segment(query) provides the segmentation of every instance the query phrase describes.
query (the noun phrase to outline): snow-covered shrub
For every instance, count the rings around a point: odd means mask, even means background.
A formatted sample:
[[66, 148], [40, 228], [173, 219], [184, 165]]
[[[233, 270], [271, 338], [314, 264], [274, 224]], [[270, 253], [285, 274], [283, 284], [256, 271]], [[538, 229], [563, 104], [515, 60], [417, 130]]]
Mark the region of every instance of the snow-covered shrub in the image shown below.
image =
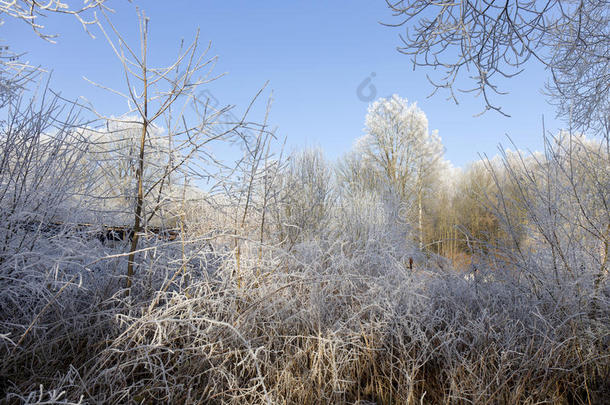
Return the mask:
[[[131, 311], [117, 314], [112, 339], [84, 363], [56, 374], [45, 386], [48, 391], [65, 392], [61, 398], [68, 402], [83, 402], [256, 403], [355, 403], [362, 401], [381, 403], [427, 403], [466, 402], [528, 403], [544, 401], [558, 403], [599, 403], [603, 400], [609, 363], [603, 355], [603, 325], [590, 323], [576, 307], [559, 319], [547, 301], [503, 281], [478, 276], [469, 281], [454, 273], [408, 273], [396, 266], [393, 272], [349, 271], [349, 265], [366, 266], [366, 261], [335, 257], [325, 273], [294, 255], [268, 264], [262, 277], [244, 277], [241, 288], [231, 282], [220, 284], [196, 279], [186, 288], [158, 294], [152, 304], [136, 304]], [[243, 250], [242, 274], [256, 275], [256, 248], [249, 253]], [[236, 262], [226, 261], [226, 271], [230, 274]], [[33, 392], [38, 387], [33, 384], [23, 392]]]
[[3, 111], [7, 116], [0, 124], [0, 216], [2, 220], [0, 227], [0, 263], [13, 259], [16, 255], [35, 250], [36, 242], [42, 234], [61, 227], [58, 223], [69, 222], [78, 210], [73, 199], [77, 194], [85, 191], [78, 180], [82, 173], [77, 163], [87, 145], [78, 134], [74, 121], [74, 117], [69, 114], [62, 114], [62, 106], [58, 98], [42, 93], [40, 103], [35, 99], [28, 101], [21, 98], [14, 99]]
[[316, 238], [328, 232], [329, 220], [335, 199], [331, 167], [320, 149], [309, 149], [295, 153], [291, 156], [286, 169], [281, 173], [275, 186], [280, 190], [276, 206], [277, 210], [271, 212], [278, 232], [277, 238], [287, 246], [291, 246], [300, 241]]
[[520, 152], [506, 152], [503, 159], [502, 178], [503, 185], [499, 187], [497, 204], [493, 208], [509, 243], [494, 246], [495, 256], [488, 257], [499, 266], [510, 269], [509, 274], [520, 282], [525, 281], [538, 296], [547, 298], [556, 306], [586, 308], [603, 305], [607, 316], [608, 304], [608, 250], [610, 226], [610, 158], [607, 141], [593, 140], [562, 132], [556, 139], [546, 139], [546, 149], [544, 155], [525, 157]]

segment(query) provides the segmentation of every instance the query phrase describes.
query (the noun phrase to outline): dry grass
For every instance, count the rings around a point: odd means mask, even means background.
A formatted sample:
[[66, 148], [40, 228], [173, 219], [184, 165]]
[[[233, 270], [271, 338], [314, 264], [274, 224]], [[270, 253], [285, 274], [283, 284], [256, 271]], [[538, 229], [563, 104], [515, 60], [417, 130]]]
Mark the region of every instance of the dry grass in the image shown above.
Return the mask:
[[[298, 404], [371, 403], [383, 404], [408, 403], [564, 403], [601, 404], [607, 396], [610, 365], [607, 354], [609, 335], [607, 301], [603, 318], [593, 319], [575, 307], [558, 309], [506, 280], [469, 281], [458, 275], [440, 275], [431, 270], [412, 274], [388, 256], [385, 267], [367, 271], [366, 260], [334, 254], [323, 268], [315, 255], [306, 257], [284, 256], [266, 264], [263, 278], [257, 276], [256, 260], [242, 260], [243, 279], [250, 282], [238, 289], [232, 277], [234, 262], [228, 255], [213, 279], [193, 278], [189, 286], [165, 293], [143, 294], [145, 283], [139, 279], [139, 302], [110, 298], [86, 304], [86, 289], [75, 285], [57, 299], [29, 336], [16, 348], [7, 341], [13, 334], [3, 335], [2, 364], [5, 402], [54, 403], [86, 402], [91, 403], [274, 403]], [[66, 314], [66, 305], [80, 295], [82, 301]], [[50, 395], [62, 392], [62, 396], [54, 402]], [[3, 318], [3, 327], [15, 319]]]

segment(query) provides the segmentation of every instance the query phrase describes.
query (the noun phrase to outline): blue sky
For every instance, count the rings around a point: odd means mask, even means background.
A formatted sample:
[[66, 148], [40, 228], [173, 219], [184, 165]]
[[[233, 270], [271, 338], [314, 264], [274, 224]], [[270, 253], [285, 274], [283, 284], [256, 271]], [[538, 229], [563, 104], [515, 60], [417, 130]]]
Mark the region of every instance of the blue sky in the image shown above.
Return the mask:
[[[528, 66], [526, 73], [507, 82], [505, 88], [510, 94], [496, 99], [512, 117], [507, 118], [491, 111], [480, 117], [472, 117], [483, 109], [482, 101], [470, 95], [461, 96], [459, 106], [448, 100], [443, 93], [427, 99], [432, 90], [423, 68], [413, 71], [408, 57], [397, 53], [400, 29], [382, 26], [379, 21], [394, 22], [383, 1], [244, 1], [139, 1], [109, 0], [108, 4], [116, 10], [113, 22], [132, 44], [137, 44], [137, 16], [135, 6], [140, 6], [150, 18], [150, 59], [154, 64], [163, 65], [173, 61], [180, 39], [191, 40], [199, 27], [202, 43], [212, 42], [210, 56], [218, 56], [215, 72], [227, 75], [209, 86], [209, 91], [224, 104], [235, 104], [240, 111], [267, 80], [274, 99], [270, 119], [280, 137], [286, 137], [289, 150], [310, 146], [321, 146], [331, 160], [348, 151], [355, 139], [363, 134], [364, 119], [368, 104], [357, 93], [358, 87], [368, 78], [378, 97], [396, 94], [416, 102], [428, 116], [430, 128], [438, 130], [446, 149], [446, 157], [456, 166], [463, 166], [480, 154], [495, 155], [499, 143], [507, 144], [508, 134], [521, 149], [542, 149], [542, 118], [544, 114], [547, 130], [556, 131], [561, 125], [554, 117], [554, 111], [541, 93], [546, 77], [545, 71], [535, 65]], [[68, 98], [85, 97], [106, 114], [121, 115], [126, 109], [126, 103], [86, 82], [82, 76], [118, 89], [124, 89], [120, 65], [102, 36], [94, 29], [97, 39], [91, 39], [74, 19], [67, 16], [54, 16], [45, 20], [46, 31], [60, 34], [55, 45], [37, 38], [24, 23], [8, 19], [0, 29], [0, 38], [16, 52], [28, 51], [23, 60], [53, 70], [52, 86]], [[368, 85], [361, 94], [370, 95]]]

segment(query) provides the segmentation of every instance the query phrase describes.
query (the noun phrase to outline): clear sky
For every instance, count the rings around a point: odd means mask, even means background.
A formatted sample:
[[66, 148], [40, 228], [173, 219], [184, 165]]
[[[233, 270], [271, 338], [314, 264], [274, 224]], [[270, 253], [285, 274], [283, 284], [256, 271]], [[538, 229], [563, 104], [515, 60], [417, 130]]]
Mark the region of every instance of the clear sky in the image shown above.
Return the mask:
[[[286, 137], [289, 150], [309, 146], [321, 146], [331, 160], [348, 151], [355, 139], [362, 135], [368, 99], [396, 94], [416, 102], [428, 116], [430, 128], [438, 130], [446, 149], [446, 157], [456, 166], [462, 166], [478, 158], [478, 154], [495, 155], [499, 143], [507, 144], [508, 134], [521, 149], [541, 149], [542, 118], [544, 114], [547, 130], [556, 131], [562, 124], [554, 119], [554, 110], [540, 93], [547, 75], [536, 65], [528, 66], [526, 73], [509, 81], [505, 88], [511, 94], [496, 99], [512, 117], [507, 118], [491, 111], [480, 117], [472, 117], [483, 109], [482, 100], [464, 94], [457, 106], [442, 94], [427, 98], [432, 89], [426, 78], [426, 69], [413, 70], [408, 57], [396, 51], [402, 29], [383, 26], [379, 22], [394, 22], [383, 0], [319, 1], [249, 1], [245, 0], [157, 1], [139, 1], [109, 0], [108, 4], [116, 10], [113, 20], [121, 32], [137, 46], [137, 22], [136, 5], [141, 7], [150, 18], [150, 53], [152, 62], [161, 65], [172, 62], [181, 39], [191, 40], [199, 27], [202, 42], [212, 41], [210, 56], [219, 56], [215, 72], [228, 74], [209, 86], [209, 91], [224, 104], [236, 104], [241, 110], [267, 80], [274, 99], [270, 120], [281, 137]], [[37, 38], [25, 24], [8, 18], [0, 29], [0, 38], [15, 51], [28, 53], [21, 59], [53, 70], [52, 86], [68, 98], [85, 97], [106, 114], [121, 115], [126, 109], [126, 103], [86, 82], [83, 77], [120, 89], [124, 88], [121, 68], [104, 38], [94, 29], [97, 39], [91, 39], [74, 19], [67, 16], [54, 16], [45, 20], [46, 32], [61, 34], [54, 45]], [[368, 79], [359, 95], [357, 89]]]

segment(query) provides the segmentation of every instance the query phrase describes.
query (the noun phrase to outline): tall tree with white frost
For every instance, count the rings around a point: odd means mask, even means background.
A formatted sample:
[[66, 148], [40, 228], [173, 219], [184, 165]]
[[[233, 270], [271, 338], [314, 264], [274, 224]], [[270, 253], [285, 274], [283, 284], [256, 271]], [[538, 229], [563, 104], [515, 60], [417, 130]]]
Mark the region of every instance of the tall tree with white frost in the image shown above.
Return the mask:
[[[366, 118], [365, 125], [366, 135], [360, 140], [359, 145], [363, 158], [369, 160], [388, 184], [400, 197], [403, 203], [408, 207], [416, 199], [419, 236], [419, 248], [423, 249], [424, 238], [423, 231], [423, 203], [425, 195], [430, 189], [431, 181], [437, 172], [438, 165], [442, 158], [443, 150], [441, 140], [436, 131], [429, 132], [427, 116], [415, 103], [409, 104], [407, 99], [394, 95], [390, 98], [381, 98], [370, 105]], [[405, 212], [408, 219], [412, 212]]]

